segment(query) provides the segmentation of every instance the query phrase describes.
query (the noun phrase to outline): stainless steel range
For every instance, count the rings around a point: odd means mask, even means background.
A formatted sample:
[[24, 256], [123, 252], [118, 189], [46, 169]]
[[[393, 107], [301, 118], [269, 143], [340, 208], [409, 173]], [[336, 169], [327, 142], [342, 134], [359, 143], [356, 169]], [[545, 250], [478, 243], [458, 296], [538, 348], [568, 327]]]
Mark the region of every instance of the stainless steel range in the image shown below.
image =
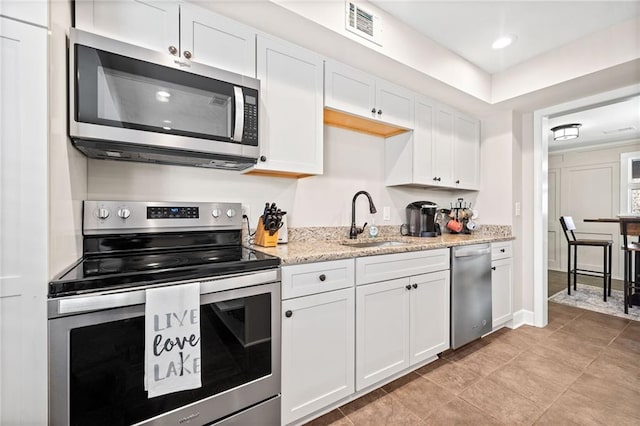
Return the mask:
[[[83, 214], [84, 254], [82, 259], [49, 284], [50, 425], [123, 425], [280, 424], [280, 288], [279, 259], [241, 247], [241, 204], [217, 203], [85, 201]], [[200, 282], [201, 387], [150, 398], [144, 388], [145, 344], [145, 293], [148, 288]]]

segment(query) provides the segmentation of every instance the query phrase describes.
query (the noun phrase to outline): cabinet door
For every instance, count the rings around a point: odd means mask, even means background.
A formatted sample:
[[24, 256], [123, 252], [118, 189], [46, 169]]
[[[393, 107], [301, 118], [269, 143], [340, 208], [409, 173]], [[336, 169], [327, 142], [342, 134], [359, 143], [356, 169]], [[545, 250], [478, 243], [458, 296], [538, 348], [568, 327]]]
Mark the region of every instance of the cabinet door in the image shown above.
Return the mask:
[[259, 161], [256, 169], [303, 175], [323, 174], [323, 61], [320, 56], [310, 51], [288, 43], [258, 36], [257, 41], [257, 78], [261, 80], [260, 105], [260, 150], [266, 161]]
[[374, 77], [361, 71], [343, 64], [333, 61], [327, 61], [325, 64], [325, 96], [324, 103], [325, 107], [334, 109], [367, 118], [372, 118], [376, 117], [376, 110], [375, 88], [376, 82]]
[[356, 287], [356, 390], [361, 390], [380, 381], [391, 375], [409, 367], [409, 293], [410, 285], [409, 278], [403, 278]]
[[182, 56], [189, 52], [193, 61], [216, 67], [233, 72], [249, 76], [255, 76], [255, 32], [250, 28], [227, 18], [183, 2], [180, 7], [180, 18], [181, 44]]
[[[289, 300], [282, 302], [282, 423], [287, 424], [343, 398], [354, 392], [354, 290], [352, 288]], [[289, 310], [292, 314], [287, 317]]]
[[414, 364], [434, 356], [450, 347], [450, 271], [442, 271], [409, 278], [412, 284], [410, 303], [410, 364]]
[[0, 402], [0, 425], [46, 424], [47, 420], [47, 335], [46, 301], [48, 274], [47, 250], [48, 238], [48, 209], [47, 80], [47, 29], [0, 17], [0, 120]]
[[457, 113], [455, 114], [454, 131], [455, 134], [454, 143], [453, 182], [456, 187], [467, 189], [479, 189], [480, 171], [480, 126], [478, 120]]
[[378, 79], [376, 82], [376, 118], [382, 121], [395, 125], [409, 129], [413, 129], [414, 125], [414, 96], [412, 92], [403, 88], [386, 81]]
[[499, 326], [513, 319], [512, 302], [512, 286], [512, 259], [508, 258], [492, 262], [492, 324], [494, 329]]
[[169, 47], [174, 46], [179, 55], [179, 4], [175, 1], [153, 0], [85, 0], [87, 1], [75, 1], [76, 23], [77, 28], [147, 48], [163, 52], [169, 52]]
[[436, 185], [451, 186], [453, 182], [453, 173], [454, 131], [454, 113], [451, 109], [441, 106], [437, 106], [435, 113], [435, 123], [433, 137], [433, 173], [435, 181], [432, 180]]
[[413, 134], [413, 182], [426, 185], [434, 184], [435, 175], [433, 169], [434, 159], [433, 152], [434, 148], [433, 139], [435, 105], [429, 100], [422, 97], [416, 97], [415, 106], [415, 126]]

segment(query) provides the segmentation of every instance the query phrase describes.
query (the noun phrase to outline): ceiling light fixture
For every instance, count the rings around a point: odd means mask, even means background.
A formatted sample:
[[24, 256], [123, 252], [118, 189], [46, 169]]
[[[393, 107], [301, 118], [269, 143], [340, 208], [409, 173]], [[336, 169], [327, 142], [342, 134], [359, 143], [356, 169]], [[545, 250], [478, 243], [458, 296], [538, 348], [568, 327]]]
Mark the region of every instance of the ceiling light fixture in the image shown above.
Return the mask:
[[498, 50], [498, 49], [502, 49], [510, 45], [515, 41], [516, 37], [516, 36], [511, 35], [507, 35], [497, 38], [492, 44], [492, 48]]
[[562, 141], [567, 140], [574, 139], [579, 137], [579, 129], [582, 125], [579, 123], [573, 123], [571, 124], [566, 124], [557, 126], [550, 129], [553, 133], [554, 141]]
[[169, 99], [171, 95], [169, 92], [161, 90], [161, 91], [156, 92], [156, 99], [161, 102], [169, 102]]

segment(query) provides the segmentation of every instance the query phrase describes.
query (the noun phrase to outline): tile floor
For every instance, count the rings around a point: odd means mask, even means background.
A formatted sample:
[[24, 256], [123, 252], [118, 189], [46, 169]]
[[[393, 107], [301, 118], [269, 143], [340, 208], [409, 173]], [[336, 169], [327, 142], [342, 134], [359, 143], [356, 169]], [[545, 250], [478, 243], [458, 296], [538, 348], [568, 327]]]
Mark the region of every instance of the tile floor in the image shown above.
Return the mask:
[[335, 410], [309, 423], [310, 426], [391, 425], [615, 425], [640, 425], [640, 323], [550, 302], [549, 307], [549, 324], [543, 329], [526, 326], [514, 330], [502, 329], [481, 340], [455, 351], [448, 351], [438, 360]]
[[[548, 296], [550, 297], [560, 291], [567, 291], [567, 276], [566, 272], [550, 270], [548, 272]], [[603, 285], [602, 278], [586, 276], [579, 276], [577, 278], [578, 283], [595, 286], [602, 289]], [[621, 280], [612, 279], [612, 289], [617, 290], [623, 290], [623, 281]]]

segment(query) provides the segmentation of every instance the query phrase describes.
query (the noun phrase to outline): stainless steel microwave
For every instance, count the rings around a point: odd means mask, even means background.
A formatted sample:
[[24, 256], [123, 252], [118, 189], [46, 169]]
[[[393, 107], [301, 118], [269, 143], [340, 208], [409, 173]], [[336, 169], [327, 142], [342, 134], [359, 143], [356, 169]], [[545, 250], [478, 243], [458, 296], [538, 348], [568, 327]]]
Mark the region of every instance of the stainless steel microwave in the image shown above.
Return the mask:
[[69, 135], [74, 145], [88, 157], [104, 159], [172, 164], [238, 170], [247, 168], [255, 164], [259, 155], [258, 136], [258, 124], [259, 80], [177, 58], [173, 56], [135, 46], [71, 28], [69, 40]]

